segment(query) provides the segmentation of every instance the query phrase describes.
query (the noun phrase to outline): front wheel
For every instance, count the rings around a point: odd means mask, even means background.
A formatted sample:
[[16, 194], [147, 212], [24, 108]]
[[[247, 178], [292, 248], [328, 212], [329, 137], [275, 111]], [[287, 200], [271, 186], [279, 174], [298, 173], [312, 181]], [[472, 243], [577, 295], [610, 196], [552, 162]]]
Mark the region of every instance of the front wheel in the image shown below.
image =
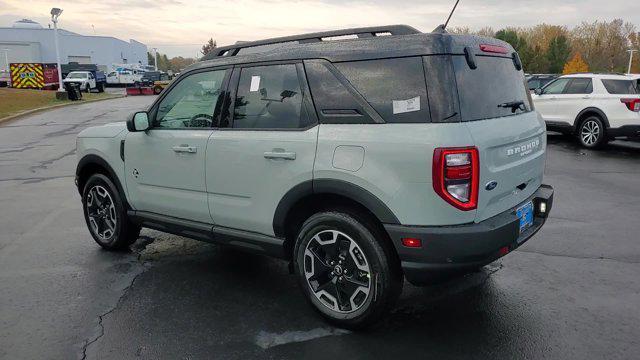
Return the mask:
[[401, 292], [403, 279], [398, 260], [383, 233], [374, 225], [357, 216], [344, 212], [322, 212], [311, 216], [303, 225], [298, 235], [294, 251], [294, 264], [300, 285], [308, 301], [323, 317], [337, 326], [354, 329], [368, 326], [379, 319], [391, 309]]
[[83, 192], [82, 201], [86, 223], [93, 238], [100, 246], [108, 250], [122, 250], [126, 249], [138, 238], [140, 231], [140, 227], [130, 222], [127, 216], [125, 206], [121, 197], [115, 185], [107, 176], [100, 174], [94, 174], [88, 179]]
[[601, 147], [607, 143], [606, 130], [603, 121], [599, 117], [595, 116], [591, 116], [583, 120], [578, 130], [578, 138], [582, 146], [588, 148], [593, 149]]

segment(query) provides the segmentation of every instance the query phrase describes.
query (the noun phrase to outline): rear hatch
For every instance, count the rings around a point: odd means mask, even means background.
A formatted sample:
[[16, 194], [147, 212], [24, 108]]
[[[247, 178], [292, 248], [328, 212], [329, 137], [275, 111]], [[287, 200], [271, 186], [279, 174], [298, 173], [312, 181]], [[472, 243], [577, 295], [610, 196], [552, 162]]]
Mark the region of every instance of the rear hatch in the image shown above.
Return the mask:
[[545, 125], [534, 110], [522, 70], [518, 70], [519, 61], [512, 48], [505, 43], [496, 43], [494, 39], [486, 39], [494, 45], [488, 47], [480, 44], [469, 45], [466, 50], [474, 53], [471, 59], [464, 55], [453, 55], [452, 59], [457, 85], [461, 119], [468, 129], [480, 156], [480, 178], [476, 222], [480, 222], [500, 213], [516, 207], [534, 193], [541, 184], [544, 168], [546, 141]]

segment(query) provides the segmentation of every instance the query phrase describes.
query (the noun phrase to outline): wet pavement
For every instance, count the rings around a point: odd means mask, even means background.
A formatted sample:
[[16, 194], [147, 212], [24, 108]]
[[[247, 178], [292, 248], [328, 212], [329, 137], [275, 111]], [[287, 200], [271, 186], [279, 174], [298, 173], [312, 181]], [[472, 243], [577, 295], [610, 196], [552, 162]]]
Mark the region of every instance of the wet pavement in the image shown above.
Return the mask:
[[550, 135], [545, 182], [554, 186], [556, 194], [550, 220], [536, 236], [515, 252], [475, 273], [445, 284], [422, 288], [407, 285], [396, 308], [382, 323], [365, 332], [349, 332], [328, 326], [306, 303], [286, 263], [144, 229], [130, 253], [116, 254], [103, 251], [92, 241], [83, 220], [79, 196], [73, 184], [75, 135], [85, 127], [124, 119], [127, 114], [150, 103], [154, 97], [129, 97], [54, 110], [0, 125], [0, 358], [7, 359], [151, 359], [350, 358], [359, 359], [386, 358], [633, 359], [640, 351], [640, 158], [639, 144], [617, 142], [601, 152], [580, 149], [569, 137]]

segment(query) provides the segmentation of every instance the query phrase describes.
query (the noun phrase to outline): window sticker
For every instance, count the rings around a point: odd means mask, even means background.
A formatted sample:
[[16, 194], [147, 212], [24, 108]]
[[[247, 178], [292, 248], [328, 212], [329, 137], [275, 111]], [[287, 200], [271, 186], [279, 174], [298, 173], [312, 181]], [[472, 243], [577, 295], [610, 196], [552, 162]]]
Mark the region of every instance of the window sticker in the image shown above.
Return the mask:
[[413, 98], [405, 100], [393, 100], [393, 114], [407, 113], [408, 112], [420, 111], [420, 96], [418, 96]]
[[259, 76], [253, 76], [251, 77], [250, 92], [255, 92], [259, 90], [261, 77]]

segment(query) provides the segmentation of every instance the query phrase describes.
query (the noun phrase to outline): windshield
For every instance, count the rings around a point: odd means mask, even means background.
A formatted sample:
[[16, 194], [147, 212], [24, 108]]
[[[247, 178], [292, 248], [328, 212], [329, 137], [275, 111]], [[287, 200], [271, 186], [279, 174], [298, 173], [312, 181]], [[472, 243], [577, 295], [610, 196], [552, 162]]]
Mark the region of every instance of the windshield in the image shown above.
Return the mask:
[[72, 72], [73, 73], [69, 73], [66, 78], [69, 79], [82, 79], [87, 78], [87, 74], [86, 73]]
[[460, 103], [460, 111], [464, 121], [469, 121], [514, 115], [533, 110], [528, 98], [529, 94], [523, 72], [516, 69], [512, 58], [489, 56], [476, 56], [477, 68], [472, 70], [467, 63], [464, 56], [453, 56], [456, 79]]

